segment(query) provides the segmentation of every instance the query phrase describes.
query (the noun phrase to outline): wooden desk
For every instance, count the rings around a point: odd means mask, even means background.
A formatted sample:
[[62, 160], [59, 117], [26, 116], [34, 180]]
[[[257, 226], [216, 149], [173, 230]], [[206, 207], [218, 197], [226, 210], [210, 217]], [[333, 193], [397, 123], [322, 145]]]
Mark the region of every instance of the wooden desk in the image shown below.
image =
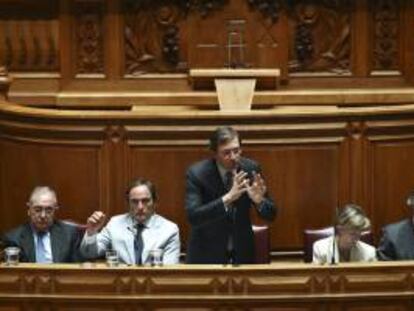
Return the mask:
[[368, 311], [413, 310], [414, 286], [414, 262], [400, 262], [396, 263], [346, 264], [334, 266], [318, 266], [302, 264], [285, 264], [231, 267], [215, 266], [181, 266], [154, 268], [129, 267], [107, 268], [103, 265], [45, 265], [25, 264], [15, 267], [0, 267], [0, 310], [80, 310], [196, 310], [315, 310], [359, 310]]

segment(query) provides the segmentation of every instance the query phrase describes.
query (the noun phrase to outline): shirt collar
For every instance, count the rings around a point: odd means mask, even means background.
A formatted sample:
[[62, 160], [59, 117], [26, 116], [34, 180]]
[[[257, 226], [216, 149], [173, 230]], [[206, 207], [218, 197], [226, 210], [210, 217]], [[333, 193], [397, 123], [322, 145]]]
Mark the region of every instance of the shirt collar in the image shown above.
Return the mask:
[[[155, 221], [155, 216], [154, 218], [155, 213], [153, 213], [143, 224], [145, 228], [149, 228], [153, 226]], [[136, 220], [129, 214], [128, 216], [131, 224], [134, 228], [138, 224]]]

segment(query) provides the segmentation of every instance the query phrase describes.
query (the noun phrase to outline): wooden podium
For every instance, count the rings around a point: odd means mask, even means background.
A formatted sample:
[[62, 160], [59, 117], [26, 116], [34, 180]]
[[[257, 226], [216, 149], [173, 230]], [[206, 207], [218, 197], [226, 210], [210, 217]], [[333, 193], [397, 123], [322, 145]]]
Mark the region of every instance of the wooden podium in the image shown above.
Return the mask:
[[250, 111], [257, 82], [261, 84], [261, 88], [270, 89], [276, 89], [278, 85], [278, 81], [280, 76], [280, 69], [191, 69], [189, 73], [192, 84], [195, 89], [208, 86], [213, 80], [218, 98], [220, 110], [225, 111]]

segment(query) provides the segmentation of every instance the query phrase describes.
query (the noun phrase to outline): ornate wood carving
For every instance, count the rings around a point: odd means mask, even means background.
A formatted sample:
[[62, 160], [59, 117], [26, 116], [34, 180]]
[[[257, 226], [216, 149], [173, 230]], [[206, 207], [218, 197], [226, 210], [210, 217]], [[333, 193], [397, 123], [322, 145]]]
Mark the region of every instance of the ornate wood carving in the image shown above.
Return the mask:
[[125, 72], [128, 74], [137, 75], [147, 72], [154, 72], [179, 71], [180, 49], [179, 28], [177, 24], [181, 18], [185, 16], [185, 11], [180, 10], [174, 3], [152, 2], [128, 0], [124, 2], [125, 22], [124, 36], [125, 42]]
[[407, 311], [412, 310], [414, 292], [412, 288], [412, 273], [413, 265], [410, 261], [397, 264], [384, 262], [373, 265], [344, 264], [337, 266], [319, 266], [283, 263], [271, 265], [232, 267], [205, 266], [199, 267], [185, 266], [165, 267], [157, 269], [146, 267], [130, 267], [122, 266], [111, 269], [102, 264], [70, 265], [46, 265], [22, 264], [18, 267], [1, 267], [0, 300], [3, 309], [12, 310], [106, 310], [110, 309], [123, 310], [259, 310], [322, 310]]
[[291, 32], [294, 37], [293, 44], [290, 51], [290, 62], [289, 67], [290, 71], [327, 71], [337, 73], [349, 72], [350, 68], [350, 52], [351, 44], [350, 40], [351, 26], [351, 11], [352, 7], [348, 1], [336, 1], [306, 2], [304, 1], [292, 6], [290, 17]]
[[2, 37], [3, 53], [0, 53], [0, 63], [4, 64], [12, 71], [57, 71], [59, 66], [58, 57], [58, 38], [57, 25], [55, 21], [18, 20], [8, 20], [3, 22], [4, 27], [0, 27], [0, 37]]
[[167, 29], [163, 36], [163, 55], [165, 60], [170, 64], [174, 66], [178, 65], [179, 59], [179, 31], [177, 26], [173, 25], [167, 27]]
[[247, 0], [247, 1], [251, 7], [260, 11], [262, 15], [266, 18], [271, 18], [269, 19], [273, 22], [272, 23], [278, 22], [277, 21], [279, 17], [280, 11], [282, 5], [282, 1], [278, 0]]
[[399, 65], [399, 47], [400, 21], [399, 10], [401, 6], [399, 0], [381, 0], [371, 2], [373, 10], [374, 28], [373, 37], [374, 35], [373, 60], [373, 70], [397, 70]]
[[187, 3], [189, 4], [189, 8], [198, 11], [201, 15], [203, 17], [207, 17], [209, 13], [215, 10], [221, 9], [223, 6], [227, 4], [229, 0], [188, 0]]
[[94, 3], [84, 2], [76, 3], [75, 12], [75, 29], [77, 46], [76, 51], [76, 57], [77, 73], [85, 74], [90, 73], [104, 73], [104, 55], [103, 32], [104, 3], [98, 2]]
[[6, 65], [10, 71], [23, 71], [27, 72], [46, 71], [57, 71], [59, 67], [58, 47], [59, 41], [58, 10], [58, 2], [50, 0], [29, 2], [23, 1], [3, 1], [0, 7], [0, 64]]

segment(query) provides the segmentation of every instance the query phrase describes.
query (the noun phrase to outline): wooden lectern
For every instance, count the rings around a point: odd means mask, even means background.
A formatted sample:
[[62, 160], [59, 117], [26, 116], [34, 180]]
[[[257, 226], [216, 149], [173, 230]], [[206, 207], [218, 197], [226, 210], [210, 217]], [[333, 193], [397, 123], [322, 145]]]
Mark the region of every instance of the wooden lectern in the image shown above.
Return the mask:
[[192, 85], [196, 89], [206, 87], [213, 81], [217, 92], [220, 110], [225, 111], [247, 111], [251, 110], [252, 101], [257, 82], [260, 82], [261, 88], [272, 89], [276, 89], [280, 75], [280, 69], [191, 69], [189, 73]]

